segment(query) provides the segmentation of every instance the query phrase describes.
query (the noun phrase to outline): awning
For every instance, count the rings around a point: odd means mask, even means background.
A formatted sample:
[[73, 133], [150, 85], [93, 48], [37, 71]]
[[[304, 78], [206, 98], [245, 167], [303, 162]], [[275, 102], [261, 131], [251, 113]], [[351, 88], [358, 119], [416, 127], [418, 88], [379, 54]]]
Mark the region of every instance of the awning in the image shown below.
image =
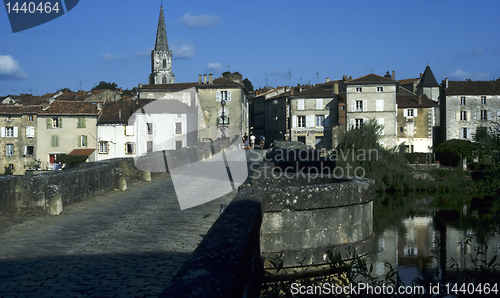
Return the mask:
[[87, 156], [87, 157], [91, 155], [95, 150], [96, 149], [75, 149], [68, 154], [68, 155], [72, 155]]

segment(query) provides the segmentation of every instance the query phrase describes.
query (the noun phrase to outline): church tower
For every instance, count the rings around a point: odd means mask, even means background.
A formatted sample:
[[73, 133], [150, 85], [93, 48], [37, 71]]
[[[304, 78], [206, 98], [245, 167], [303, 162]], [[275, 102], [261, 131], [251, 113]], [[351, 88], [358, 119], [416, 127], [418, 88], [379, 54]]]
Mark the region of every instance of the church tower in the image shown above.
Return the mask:
[[163, 7], [161, 6], [160, 10], [155, 47], [151, 54], [151, 74], [149, 78], [149, 85], [160, 84], [171, 84], [175, 83], [175, 77], [173, 73], [171, 68], [172, 58], [172, 52], [169, 50], [167, 38], [164, 18]]

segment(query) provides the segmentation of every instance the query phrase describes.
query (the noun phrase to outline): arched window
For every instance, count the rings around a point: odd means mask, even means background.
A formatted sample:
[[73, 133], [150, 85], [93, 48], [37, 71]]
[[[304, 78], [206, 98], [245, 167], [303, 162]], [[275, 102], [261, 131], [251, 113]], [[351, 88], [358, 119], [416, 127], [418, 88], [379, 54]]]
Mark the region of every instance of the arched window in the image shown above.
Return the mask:
[[166, 84], [167, 83], [167, 79], [165, 75], [164, 77], [163, 75], [162, 84]]
[[166, 59], [163, 59], [163, 68], [166, 68], [167, 66]]

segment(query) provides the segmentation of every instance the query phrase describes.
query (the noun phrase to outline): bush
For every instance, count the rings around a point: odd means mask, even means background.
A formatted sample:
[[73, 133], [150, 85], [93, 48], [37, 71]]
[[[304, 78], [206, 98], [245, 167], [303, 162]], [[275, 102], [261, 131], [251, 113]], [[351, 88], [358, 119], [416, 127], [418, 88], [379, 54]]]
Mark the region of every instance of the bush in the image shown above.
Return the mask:
[[[375, 179], [377, 191], [401, 191], [412, 188], [415, 179], [412, 174], [412, 169], [406, 164], [405, 149], [403, 145], [397, 146], [391, 149], [385, 149], [378, 143], [380, 132], [382, 127], [373, 119], [358, 128], [353, 128], [345, 133], [342, 140], [336, 150], [337, 167], [345, 168], [350, 167], [355, 168], [360, 167], [364, 169], [366, 178]], [[377, 154], [376, 159], [372, 159], [372, 153], [374, 149]], [[351, 152], [357, 152], [350, 155], [346, 158], [342, 155]], [[362, 152], [366, 153], [363, 159]]]

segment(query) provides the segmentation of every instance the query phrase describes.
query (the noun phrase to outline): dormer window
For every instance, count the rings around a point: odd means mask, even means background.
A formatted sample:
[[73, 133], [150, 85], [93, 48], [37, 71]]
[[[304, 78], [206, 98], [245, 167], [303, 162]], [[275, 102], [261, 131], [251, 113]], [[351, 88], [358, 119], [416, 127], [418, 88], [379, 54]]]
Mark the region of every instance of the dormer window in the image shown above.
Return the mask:
[[377, 92], [383, 92], [383, 87], [377, 87]]
[[362, 91], [362, 87], [356, 87], [356, 92], [361, 93]]

